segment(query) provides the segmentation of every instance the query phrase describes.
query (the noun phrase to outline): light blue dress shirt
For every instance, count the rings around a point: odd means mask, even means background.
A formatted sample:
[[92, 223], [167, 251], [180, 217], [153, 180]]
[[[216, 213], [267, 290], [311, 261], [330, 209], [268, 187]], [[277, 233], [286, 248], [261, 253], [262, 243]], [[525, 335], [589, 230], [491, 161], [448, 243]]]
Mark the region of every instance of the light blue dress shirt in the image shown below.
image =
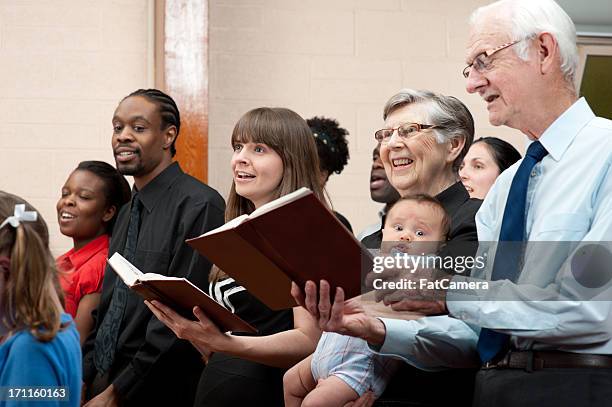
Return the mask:
[[[539, 140], [549, 153], [533, 170], [527, 192], [526, 240], [530, 242], [564, 242], [530, 244], [525, 253], [523, 268], [516, 284], [506, 280], [489, 282], [489, 289], [480, 291], [450, 290], [447, 296], [447, 306], [452, 316], [474, 325], [488, 328], [511, 335], [514, 347], [521, 349], [549, 349], [598, 354], [612, 354], [612, 282], [594, 290], [587, 289], [576, 279], [572, 270], [573, 255], [591, 242], [598, 242], [609, 251], [612, 238], [612, 121], [596, 117], [582, 97], [567, 110], [544, 132]], [[487, 266], [481, 270], [473, 270], [471, 277], [456, 276], [453, 281], [472, 281], [476, 278], [490, 280], [496, 245], [484, 246], [483, 242], [496, 241], [499, 235], [506, 201], [512, 180], [520, 162], [512, 166], [499, 177], [483, 203], [476, 217], [479, 241], [479, 255], [487, 255]]]

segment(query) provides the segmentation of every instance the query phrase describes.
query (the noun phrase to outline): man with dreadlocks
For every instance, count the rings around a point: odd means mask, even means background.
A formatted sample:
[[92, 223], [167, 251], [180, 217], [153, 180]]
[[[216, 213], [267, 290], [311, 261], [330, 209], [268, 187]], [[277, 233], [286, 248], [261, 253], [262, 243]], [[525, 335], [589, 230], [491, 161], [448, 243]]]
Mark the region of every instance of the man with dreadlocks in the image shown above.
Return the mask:
[[[141, 270], [174, 277], [184, 277], [203, 288], [207, 286], [208, 271], [211, 264], [185, 244], [185, 239], [198, 236], [224, 223], [224, 201], [216, 191], [183, 172], [178, 163], [172, 161], [175, 151], [175, 143], [180, 127], [180, 118], [177, 106], [171, 97], [156, 89], [140, 89], [123, 98], [115, 111], [112, 121], [113, 126], [112, 147], [118, 171], [135, 179], [131, 202], [123, 207], [118, 216], [108, 255], [119, 252]], [[100, 305], [94, 313], [95, 328], [83, 346], [83, 377], [86, 387], [86, 396], [92, 405], [192, 405], [196, 387], [203, 365], [193, 347], [187, 341], [181, 341], [167, 328], [153, 316], [140, 297], [126, 286], [116, 274], [106, 268]]]

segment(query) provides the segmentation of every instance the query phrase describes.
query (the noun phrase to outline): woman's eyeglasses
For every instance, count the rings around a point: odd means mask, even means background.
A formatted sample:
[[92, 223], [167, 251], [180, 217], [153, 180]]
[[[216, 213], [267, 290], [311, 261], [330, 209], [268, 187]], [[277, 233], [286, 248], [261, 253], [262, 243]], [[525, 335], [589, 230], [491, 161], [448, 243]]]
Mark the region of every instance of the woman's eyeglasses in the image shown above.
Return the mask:
[[426, 129], [441, 128], [440, 126], [423, 124], [415, 123], [404, 123], [397, 127], [389, 129], [383, 129], [376, 131], [374, 135], [376, 140], [381, 143], [387, 143], [390, 139], [395, 131], [397, 130], [399, 137], [403, 139], [407, 139], [413, 136]]

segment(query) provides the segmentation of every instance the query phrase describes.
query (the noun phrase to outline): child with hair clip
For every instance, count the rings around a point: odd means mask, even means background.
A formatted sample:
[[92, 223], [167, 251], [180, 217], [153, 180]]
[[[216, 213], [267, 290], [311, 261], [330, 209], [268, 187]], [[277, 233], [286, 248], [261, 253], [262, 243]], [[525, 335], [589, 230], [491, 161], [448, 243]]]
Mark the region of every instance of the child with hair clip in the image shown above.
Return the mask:
[[[323, 332], [314, 354], [301, 361], [287, 372], [284, 377], [285, 406], [342, 406], [357, 399], [370, 390], [376, 399], [382, 394], [393, 374], [402, 362], [393, 358], [373, 353], [364, 339], [328, 332]], [[399, 199], [390, 209], [386, 217], [383, 232], [382, 252], [391, 254], [404, 253], [411, 255], [425, 255], [435, 253], [446, 240], [449, 232], [450, 218], [442, 206], [436, 199], [426, 195], [413, 195]]]
[[27, 387], [38, 391], [39, 396], [47, 395], [49, 401], [36, 400], [28, 398], [15, 398], [16, 392], [5, 394], [8, 398], [3, 405], [16, 405], [25, 400], [31, 405], [41, 404], [48, 405], [78, 406], [80, 402], [81, 376], [81, 356], [78, 332], [70, 316], [63, 312], [62, 297], [53, 260], [48, 246], [49, 242], [47, 226], [36, 210], [24, 200], [14, 195], [0, 191], [0, 381], [0, 385], [15, 389]]

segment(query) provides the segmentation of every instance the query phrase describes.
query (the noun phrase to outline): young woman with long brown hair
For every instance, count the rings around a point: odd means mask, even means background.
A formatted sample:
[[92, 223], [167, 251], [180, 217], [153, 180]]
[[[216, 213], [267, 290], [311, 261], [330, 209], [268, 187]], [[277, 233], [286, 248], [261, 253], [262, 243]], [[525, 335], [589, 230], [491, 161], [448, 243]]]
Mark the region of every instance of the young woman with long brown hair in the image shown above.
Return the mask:
[[[213, 352], [201, 378], [195, 405], [283, 405], [282, 378], [284, 371], [314, 351], [321, 332], [305, 309], [296, 308], [282, 311], [271, 310], [217, 268], [211, 272], [210, 295], [258, 329], [258, 336], [227, 335], [219, 331], [199, 308], [194, 313], [198, 320], [193, 322], [181, 317], [169, 308], [156, 302], [148, 304], [154, 314], [181, 338], [188, 340], [205, 355]], [[247, 112], [235, 126], [231, 141], [234, 152], [231, 162], [233, 180], [227, 203], [226, 221], [251, 212], [266, 203], [303, 187], [310, 188], [320, 200], [326, 202], [318, 177], [319, 165], [316, 147], [309, 127], [301, 117], [286, 108], [259, 108]]]

